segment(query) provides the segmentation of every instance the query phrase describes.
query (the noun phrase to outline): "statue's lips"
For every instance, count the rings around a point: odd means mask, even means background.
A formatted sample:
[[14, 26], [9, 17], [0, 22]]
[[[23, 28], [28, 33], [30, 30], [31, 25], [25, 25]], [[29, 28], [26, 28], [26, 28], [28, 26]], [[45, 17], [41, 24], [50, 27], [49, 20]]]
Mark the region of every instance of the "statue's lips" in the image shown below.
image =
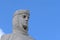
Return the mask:
[[28, 27], [24, 27], [25, 31], [27, 28]]
[[25, 26], [23, 25], [24, 30], [27, 30], [27, 26]]

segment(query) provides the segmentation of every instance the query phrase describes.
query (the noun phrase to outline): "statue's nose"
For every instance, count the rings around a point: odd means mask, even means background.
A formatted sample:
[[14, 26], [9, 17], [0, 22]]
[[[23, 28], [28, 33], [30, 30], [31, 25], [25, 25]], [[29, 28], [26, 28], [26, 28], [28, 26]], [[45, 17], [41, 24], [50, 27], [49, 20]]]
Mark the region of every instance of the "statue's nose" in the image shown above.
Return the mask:
[[27, 20], [26, 20], [27, 22], [29, 21]]
[[26, 16], [26, 21], [28, 21], [28, 18]]

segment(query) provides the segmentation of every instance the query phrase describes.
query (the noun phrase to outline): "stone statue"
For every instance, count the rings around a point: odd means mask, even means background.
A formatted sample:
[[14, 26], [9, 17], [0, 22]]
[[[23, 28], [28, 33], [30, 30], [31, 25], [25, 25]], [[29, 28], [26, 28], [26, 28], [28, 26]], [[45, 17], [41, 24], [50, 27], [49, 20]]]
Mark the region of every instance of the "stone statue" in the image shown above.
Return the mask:
[[13, 18], [13, 22], [12, 20], [13, 26], [13, 33], [4, 35], [2, 36], [1, 40], [35, 40], [33, 38], [28, 35], [28, 23], [29, 17], [30, 13], [29, 15], [29, 10], [18, 10], [14, 13]]

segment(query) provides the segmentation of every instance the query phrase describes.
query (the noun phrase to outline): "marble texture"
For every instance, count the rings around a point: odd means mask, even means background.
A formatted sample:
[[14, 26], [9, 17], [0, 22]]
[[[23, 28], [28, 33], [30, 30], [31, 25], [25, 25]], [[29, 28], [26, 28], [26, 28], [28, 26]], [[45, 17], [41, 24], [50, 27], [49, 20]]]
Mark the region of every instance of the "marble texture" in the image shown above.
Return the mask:
[[30, 13], [29, 10], [16, 10], [15, 14], [14, 12], [12, 23], [13, 27], [13, 32], [10, 34], [6, 34], [2, 36], [1, 40], [35, 40], [33, 38], [29, 36], [28, 31], [28, 22]]

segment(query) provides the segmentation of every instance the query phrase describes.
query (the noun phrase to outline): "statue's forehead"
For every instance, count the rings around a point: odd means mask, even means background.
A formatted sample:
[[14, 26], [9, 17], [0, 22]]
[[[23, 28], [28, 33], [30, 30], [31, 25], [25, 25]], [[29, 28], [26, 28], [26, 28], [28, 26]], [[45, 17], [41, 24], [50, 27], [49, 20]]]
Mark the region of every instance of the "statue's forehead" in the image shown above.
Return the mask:
[[14, 16], [18, 15], [27, 14], [25, 15], [30, 15], [28, 10], [17, 10], [14, 14]]
[[26, 15], [24, 16], [30, 16], [30, 14], [24, 13], [20, 13], [22, 14], [17, 14], [13, 16], [18, 16], [18, 15], [22, 16]]

